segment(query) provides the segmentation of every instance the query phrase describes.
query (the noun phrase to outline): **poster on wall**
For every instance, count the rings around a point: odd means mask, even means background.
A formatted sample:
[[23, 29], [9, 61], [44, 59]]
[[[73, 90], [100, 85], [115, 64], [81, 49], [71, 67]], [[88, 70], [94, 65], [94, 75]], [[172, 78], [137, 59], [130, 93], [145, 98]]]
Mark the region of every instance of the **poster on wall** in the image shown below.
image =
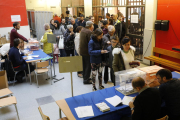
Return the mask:
[[138, 23], [138, 15], [131, 15], [131, 23]]
[[21, 16], [19, 15], [11, 15], [11, 21], [13, 22], [17, 22], [21, 21]]

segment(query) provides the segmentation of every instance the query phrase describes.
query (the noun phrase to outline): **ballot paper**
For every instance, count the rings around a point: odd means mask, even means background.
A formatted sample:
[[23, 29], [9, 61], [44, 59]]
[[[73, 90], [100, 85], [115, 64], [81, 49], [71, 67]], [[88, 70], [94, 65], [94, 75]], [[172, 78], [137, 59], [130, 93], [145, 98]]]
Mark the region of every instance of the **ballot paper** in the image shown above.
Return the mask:
[[110, 110], [110, 107], [104, 102], [100, 103], [97, 103], [96, 106], [101, 110], [99, 111], [105, 112]]
[[89, 117], [94, 116], [94, 112], [93, 111], [92, 106], [81, 106], [83, 107], [79, 107], [75, 108], [76, 113], [79, 118]]
[[31, 56], [27, 56], [28, 61], [29, 60], [33, 59], [33, 57]]
[[129, 102], [133, 101], [132, 102], [134, 101], [134, 97], [126, 96], [124, 96], [123, 101], [124, 106], [125, 105], [129, 105]]
[[40, 56], [38, 55], [30, 55], [35, 58]]
[[122, 103], [122, 101], [120, 97], [116, 95], [115, 96], [108, 98], [105, 99], [105, 100], [115, 107]]

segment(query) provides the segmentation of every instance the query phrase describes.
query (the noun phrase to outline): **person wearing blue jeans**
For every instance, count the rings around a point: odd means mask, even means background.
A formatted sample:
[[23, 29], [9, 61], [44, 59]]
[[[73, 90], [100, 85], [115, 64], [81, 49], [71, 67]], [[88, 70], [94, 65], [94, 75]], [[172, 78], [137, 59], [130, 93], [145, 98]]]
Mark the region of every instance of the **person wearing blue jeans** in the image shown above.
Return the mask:
[[66, 54], [65, 49], [59, 49], [60, 51], [60, 57], [66, 57]]

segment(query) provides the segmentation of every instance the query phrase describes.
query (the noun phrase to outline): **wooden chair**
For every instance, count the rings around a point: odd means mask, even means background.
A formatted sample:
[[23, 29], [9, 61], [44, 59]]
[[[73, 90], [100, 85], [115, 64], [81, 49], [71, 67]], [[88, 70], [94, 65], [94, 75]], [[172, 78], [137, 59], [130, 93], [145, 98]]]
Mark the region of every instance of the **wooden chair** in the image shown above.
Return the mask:
[[166, 115], [165, 117], [158, 119], [156, 120], [168, 120], [168, 116]]
[[13, 97], [8, 97], [0, 99], [0, 108], [5, 107], [12, 105], [15, 105], [16, 110], [17, 114], [18, 120], [20, 120], [19, 117], [19, 116], [16, 104], [17, 104], [16, 97], [12, 96]]
[[0, 92], [0, 99], [8, 96], [12, 96], [13, 93], [7, 88], [3, 88], [5, 89], [1, 89]]
[[[47, 78], [48, 76], [48, 71], [49, 61], [45, 61], [41, 62], [36, 62], [36, 68], [35, 72], [36, 76], [37, 86], [39, 88], [37, 75], [44, 73], [47, 73]], [[52, 82], [51, 83], [52, 85]]]
[[[171, 51], [169, 50], [162, 49], [160, 48], [154, 47], [153, 50], [154, 55], [146, 57], [144, 57], [145, 59], [150, 60], [150, 65], [152, 65], [152, 62], [158, 63], [160, 67], [162, 65], [178, 70], [179, 72], [180, 70], [180, 64], [163, 58], [160, 58], [163, 56], [161, 55], [166, 56], [179, 60], [180, 60], [180, 53]], [[155, 56], [157, 54], [160, 56]]]
[[[41, 107], [38, 107], [38, 109], [40, 113], [43, 120], [49, 120], [51, 119], [47, 116], [43, 114]], [[57, 119], [60, 120], [68, 120], [67, 117], [63, 117], [65, 118]]]

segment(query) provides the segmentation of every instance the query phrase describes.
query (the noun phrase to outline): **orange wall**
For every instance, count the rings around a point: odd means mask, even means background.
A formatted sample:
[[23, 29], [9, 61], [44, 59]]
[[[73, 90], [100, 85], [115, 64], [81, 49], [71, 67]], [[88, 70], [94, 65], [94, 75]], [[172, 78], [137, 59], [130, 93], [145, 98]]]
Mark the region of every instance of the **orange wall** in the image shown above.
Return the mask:
[[13, 22], [11, 22], [11, 15], [19, 15], [21, 16], [21, 20], [20, 22], [21, 26], [25, 26], [28, 25], [28, 22], [26, 10], [25, 0], [0, 0], [0, 28], [5, 27], [12, 27]]

